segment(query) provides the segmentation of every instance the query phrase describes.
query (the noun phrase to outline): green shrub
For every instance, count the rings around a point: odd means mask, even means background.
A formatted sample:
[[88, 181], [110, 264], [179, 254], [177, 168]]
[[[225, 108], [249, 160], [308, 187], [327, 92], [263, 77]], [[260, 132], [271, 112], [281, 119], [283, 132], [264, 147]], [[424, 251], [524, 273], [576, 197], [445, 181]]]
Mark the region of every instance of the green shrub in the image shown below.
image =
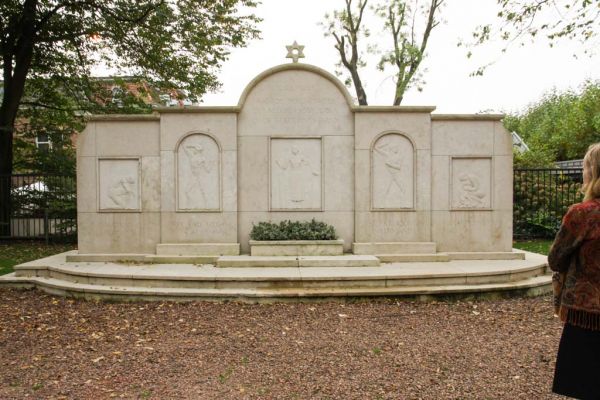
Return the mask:
[[313, 219], [310, 221], [295, 221], [285, 220], [279, 223], [265, 222], [260, 222], [253, 226], [250, 236], [251, 240], [273, 241], [284, 240], [334, 240], [338, 238], [334, 227], [323, 222]]

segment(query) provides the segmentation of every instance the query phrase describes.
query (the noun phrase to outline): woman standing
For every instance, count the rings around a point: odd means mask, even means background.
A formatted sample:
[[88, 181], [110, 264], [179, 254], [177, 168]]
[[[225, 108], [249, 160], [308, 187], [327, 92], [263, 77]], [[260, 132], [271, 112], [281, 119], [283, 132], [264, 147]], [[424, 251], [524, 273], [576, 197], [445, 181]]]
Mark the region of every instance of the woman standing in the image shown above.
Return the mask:
[[600, 399], [600, 142], [589, 147], [584, 160], [583, 184], [584, 201], [571, 207], [566, 214], [548, 257], [549, 266], [554, 271], [555, 307], [557, 314], [564, 323], [564, 327], [558, 351], [553, 387], [555, 393], [582, 399]]

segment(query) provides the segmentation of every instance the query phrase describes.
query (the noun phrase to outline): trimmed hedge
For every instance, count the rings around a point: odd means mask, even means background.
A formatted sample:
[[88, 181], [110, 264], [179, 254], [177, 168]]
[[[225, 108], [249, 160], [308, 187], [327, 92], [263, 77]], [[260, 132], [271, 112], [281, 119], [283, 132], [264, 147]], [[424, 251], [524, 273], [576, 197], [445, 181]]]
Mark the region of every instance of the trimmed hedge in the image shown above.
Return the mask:
[[266, 241], [295, 240], [334, 240], [338, 238], [334, 227], [323, 222], [313, 219], [310, 221], [295, 221], [285, 220], [279, 223], [265, 222], [260, 222], [253, 226], [250, 236], [251, 240]]

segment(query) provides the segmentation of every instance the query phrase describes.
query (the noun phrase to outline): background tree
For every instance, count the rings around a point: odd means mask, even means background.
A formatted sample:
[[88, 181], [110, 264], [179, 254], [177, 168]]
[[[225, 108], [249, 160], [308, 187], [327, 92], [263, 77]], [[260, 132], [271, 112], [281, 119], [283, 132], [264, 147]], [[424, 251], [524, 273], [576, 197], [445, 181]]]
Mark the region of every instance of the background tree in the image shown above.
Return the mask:
[[[323, 26], [326, 30], [325, 36], [332, 36], [335, 40], [335, 47], [340, 57], [340, 61], [338, 67], [342, 66], [348, 70], [350, 77], [345, 80], [345, 85], [350, 86], [351, 82], [354, 86], [358, 101], [360, 105], [367, 105], [368, 101], [358, 69], [365, 66], [366, 64], [359, 51], [359, 41], [369, 36], [369, 31], [363, 26], [363, 18], [369, 0], [359, 0], [353, 6], [353, 0], [345, 0], [345, 8], [340, 10], [336, 10], [331, 14], [326, 14]], [[342, 74], [337, 70], [338, 75]]]
[[0, 173], [10, 173], [12, 169], [12, 135], [15, 119], [24, 93], [27, 79], [38, 77], [88, 77], [92, 68], [102, 62], [109, 68], [127, 71], [134, 75], [142, 76], [164, 88], [177, 88], [186, 90], [195, 97], [217, 87], [218, 83], [215, 73], [227, 56], [229, 46], [243, 46], [249, 38], [258, 36], [253, 26], [257, 19], [254, 15], [240, 15], [237, 9], [239, 5], [252, 7], [257, 4], [251, 0], [144, 0], [138, 1], [110, 0], [9, 0], [0, 4], [0, 47], [4, 94], [0, 108]]
[[[13, 139], [16, 119], [26, 91], [34, 94], [42, 85], [35, 85], [39, 79], [61, 81], [60, 90], [66, 93], [76, 93], [75, 98], [89, 97], [93, 91], [81, 83], [89, 83], [92, 68], [99, 65], [140, 77], [164, 89], [175, 88], [187, 91], [192, 99], [219, 86], [216, 73], [227, 56], [230, 46], [243, 46], [249, 39], [257, 37], [258, 32], [253, 26], [259, 19], [252, 14], [241, 15], [237, 7], [255, 7], [257, 3], [252, 0], [5, 0], [0, 3], [0, 64], [3, 74], [3, 95], [0, 107], [0, 174], [10, 174], [13, 169]], [[52, 109], [54, 98], [34, 95], [36, 103], [29, 106]], [[0, 188], [0, 205], [7, 207], [10, 201], [10, 188]], [[0, 213], [1, 219], [6, 219], [6, 213]], [[6, 221], [0, 221], [6, 230]]]
[[[506, 43], [501, 52], [506, 52], [513, 43], [524, 47], [527, 41], [543, 37], [553, 46], [560, 40], [568, 40], [577, 41], [585, 45], [579, 47], [584, 54], [590, 54], [594, 52], [598, 44], [594, 39], [598, 36], [600, 19], [600, 0], [496, 0], [498, 5], [498, 14], [499, 24], [489, 24], [478, 26], [473, 35], [474, 40], [469, 43], [459, 43], [459, 45], [466, 44], [469, 49], [469, 57], [474, 47], [482, 45], [496, 38]], [[491, 63], [478, 68], [473, 75], [482, 75]]]
[[[400, 105], [407, 90], [413, 85], [419, 85], [423, 83], [422, 76], [417, 73], [424, 57], [431, 32], [440, 22], [438, 18], [440, 8], [444, 0], [432, 0], [426, 8], [416, 0], [412, 5], [402, 0], [392, 0], [383, 5], [376, 6], [376, 13], [385, 21], [384, 28], [391, 36], [393, 46], [391, 50], [384, 52], [377, 67], [383, 72], [388, 65], [395, 69], [395, 89], [393, 105]], [[425, 17], [425, 25], [421, 35], [416, 34], [419, 12]]]
[[507, 116], [504, 121], [505, 126], [508, 130], [517, 132], [532, 150], [515, 156], [515, 165], [520, 166], [537, 167], [550, 166], [556, 161], [562, 161], [583, 158], [589, 145], [596, 142], [600, 142], [600, 82], [590, 82], [585, 83], [580, 91], [552, 92], [548, 93], [538, 102], [519, 114]]
[[[389, 35], [390, 46], [381, 52], [381, 57], [377, 66], [382, 72], [389, 68], [394, 69], [395, 90], [392, 105], [400, 105], [407, 90], [413, 85], [423, 84], [422, 77], [418, 72], [425, 53], [432, 30], [439, 24], [439, 12], [444, 0], [393, 0], [376, 4], [370, 8], [378, 18], [382, 20], [384, 33]], [[345, 0], [345, 8], [326, 15], [323, 25], [326, 31], [325, 35], [335, 38], [335, 47], [340, 56], [339, 66], [345, 67], [350, 75], [346, 82], [348, 86], [353, 83], [359, 104], [364, 105], [368, 104], [363, 84], [358, 70], [366, 65], [364, 53], [376, 54], [380, 52], [377, 45], [369, 44], [361, 47], [362, 40], [370, 37], [370, 30], [364, 26], [364, 18], [368, 0], [360, 0], [353, 5], [353, 0]]]

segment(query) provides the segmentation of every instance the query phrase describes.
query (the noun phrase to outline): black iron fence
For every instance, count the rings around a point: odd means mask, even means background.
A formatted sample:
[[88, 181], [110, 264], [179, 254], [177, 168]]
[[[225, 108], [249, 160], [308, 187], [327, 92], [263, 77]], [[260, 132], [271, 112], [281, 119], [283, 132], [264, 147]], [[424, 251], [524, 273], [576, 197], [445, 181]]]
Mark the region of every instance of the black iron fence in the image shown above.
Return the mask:
[[0, 239], [42, 239], [46, 241], [76, 241], [77, 216], [76, 207], [76, 179], [72, 176], [33, 174], [15, 174], [11, 175], [0, 175]]
[[582, 180], [582, 168], [564, 168], [562, 169], [514, 169], [514, 178], [513, 231], [515, 238], [531, 237], [546, 238], [553, 238], [558, 230], [563, 217], [570, 205], [582, 201], [583, 196], [581, 192]]

